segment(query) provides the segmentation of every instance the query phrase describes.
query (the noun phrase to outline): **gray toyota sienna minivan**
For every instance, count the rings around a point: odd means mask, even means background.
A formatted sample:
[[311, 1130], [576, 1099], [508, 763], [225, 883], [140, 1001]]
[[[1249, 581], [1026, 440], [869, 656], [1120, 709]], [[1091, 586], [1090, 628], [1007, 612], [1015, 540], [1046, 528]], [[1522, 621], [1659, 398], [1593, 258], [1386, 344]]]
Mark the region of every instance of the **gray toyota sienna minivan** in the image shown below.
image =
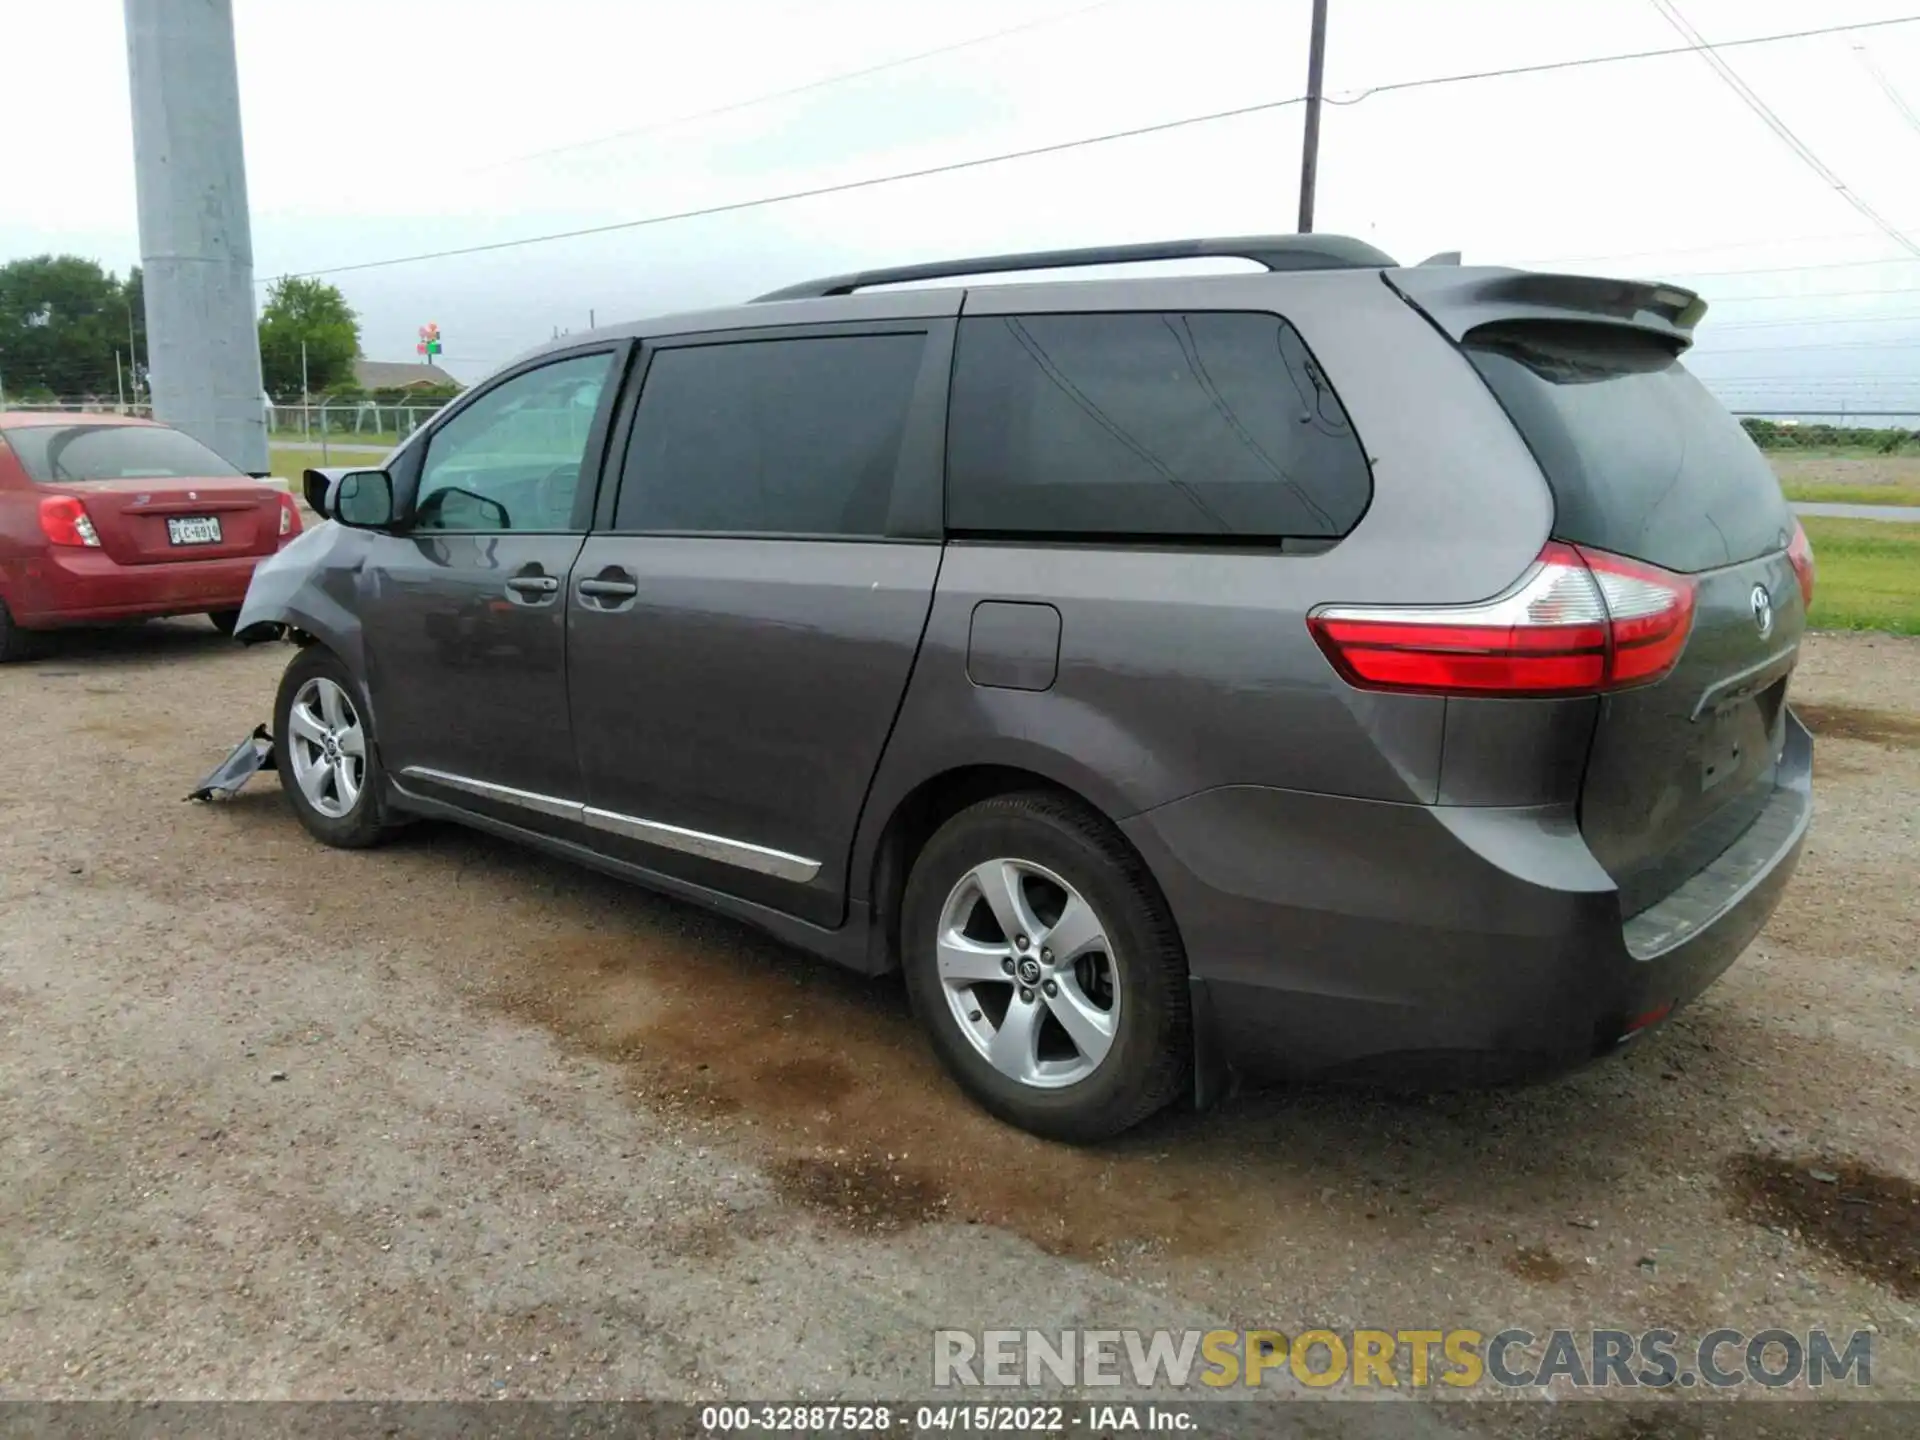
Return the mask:
[[[1757, 934], [1796, 863], [1810, 816], [1810, 738], [1785, 703], [1814, 581], [1811, 552], [1762, 456], [1681, 362], [1704, 303], [1673, 286], [1435, 263], [1405, 268], [1360, 241], [1304, 235], [969, 259], [827, 279], [737, 306], [564, 337], [471, 389], [376, 469], [308, 473], [308, 497], [329, 519], [257, 569], [239, 633], [298, 641], [275, 707], [276, 764], [296, 814], [326, 844], [364, 847], [405, 815], [455, 819], [709, 906], [869, 974], [899, 969], [938, 1056], [974, 1099], [1018, 1126], [1077, 1141], [1112, 1135], [1187, 1093], [1203, 1103], [1230, 1075], [1333, 1076], [1423, 1084], [1527, 1078], [1610, 1052], [1706, 987]], [[1247, 274], [938, 286], [917, 282], [1192, 256], [1240, 256]]]

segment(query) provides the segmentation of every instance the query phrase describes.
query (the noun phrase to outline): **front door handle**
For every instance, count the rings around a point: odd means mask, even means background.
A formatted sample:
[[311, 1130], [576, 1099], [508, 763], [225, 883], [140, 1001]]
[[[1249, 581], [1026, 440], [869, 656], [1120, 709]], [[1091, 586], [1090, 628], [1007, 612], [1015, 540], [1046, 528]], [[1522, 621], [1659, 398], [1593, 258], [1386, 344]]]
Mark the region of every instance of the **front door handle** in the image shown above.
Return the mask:
[[560, 582], [556, 577], [542, 574], [526, 574], [512, 576], [505, 582], [508, 589], [519, 595], [535, 599], [550, 596], [558, 592]]
[[638, 595], [638, 585], [632, 581], [605, 577], [581, 579], [576, 588], [581, 596], [599, 600], [617, 600], [630, 599]]

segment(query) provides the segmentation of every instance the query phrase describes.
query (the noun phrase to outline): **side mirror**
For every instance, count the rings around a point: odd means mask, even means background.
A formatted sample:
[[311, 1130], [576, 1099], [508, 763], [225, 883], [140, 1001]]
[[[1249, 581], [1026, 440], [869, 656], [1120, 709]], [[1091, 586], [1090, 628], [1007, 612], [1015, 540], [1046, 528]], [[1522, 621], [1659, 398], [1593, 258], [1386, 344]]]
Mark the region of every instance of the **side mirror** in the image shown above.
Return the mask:
[[302, 483], [302, 496], [309, 509], [322, 518], [331, 518], [328, 506], [334, 475], [325, 470], [310, 468], [303, 472]]
[[396, 520], [393, 478], [384, 470], [350, 470], [341, 475], [331, 494], [332, 518], [349, 527], [379, 530], [390, 528]]

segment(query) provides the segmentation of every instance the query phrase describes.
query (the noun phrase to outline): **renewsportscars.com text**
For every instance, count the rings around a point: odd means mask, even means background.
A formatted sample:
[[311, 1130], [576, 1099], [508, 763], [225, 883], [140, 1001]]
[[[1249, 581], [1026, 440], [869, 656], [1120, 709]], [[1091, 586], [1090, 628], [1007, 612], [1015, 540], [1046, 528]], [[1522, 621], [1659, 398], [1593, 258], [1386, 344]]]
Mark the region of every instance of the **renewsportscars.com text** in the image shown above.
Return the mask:
[[1557, 1384], [1583, 1389], [1693, 1388], [1870, 1386], [1873, 1335], [1855, 1330], [1840, 1340], [1826, 1331], [1716, 1329], [1691, 1339], [1671, 1330], [1556, 1329], [1548, 1332], [1436, 1329], [1273, 1330], [944, 1330], [934, 1332], [932, 1377], [935, 1388], [1129, 1386], [1136, 1389], [1255, 1388], [1287, 1377], [1308, 1388], [1361, 1387], [1533, 1389]]

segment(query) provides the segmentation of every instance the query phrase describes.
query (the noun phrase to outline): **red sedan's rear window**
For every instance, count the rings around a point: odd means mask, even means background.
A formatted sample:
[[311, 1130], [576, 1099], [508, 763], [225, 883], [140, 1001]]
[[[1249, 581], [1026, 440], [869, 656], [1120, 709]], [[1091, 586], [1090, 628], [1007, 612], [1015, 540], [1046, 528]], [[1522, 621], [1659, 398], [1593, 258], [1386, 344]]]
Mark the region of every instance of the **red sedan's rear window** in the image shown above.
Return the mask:
[[5, 437], [31, 479], [41, 483], [76, 483], [129, 479], [205, 478], [238, 475], [243, 473], [186, 433], [159, 426], [77, 424], [19, 426], [6, 430]]

